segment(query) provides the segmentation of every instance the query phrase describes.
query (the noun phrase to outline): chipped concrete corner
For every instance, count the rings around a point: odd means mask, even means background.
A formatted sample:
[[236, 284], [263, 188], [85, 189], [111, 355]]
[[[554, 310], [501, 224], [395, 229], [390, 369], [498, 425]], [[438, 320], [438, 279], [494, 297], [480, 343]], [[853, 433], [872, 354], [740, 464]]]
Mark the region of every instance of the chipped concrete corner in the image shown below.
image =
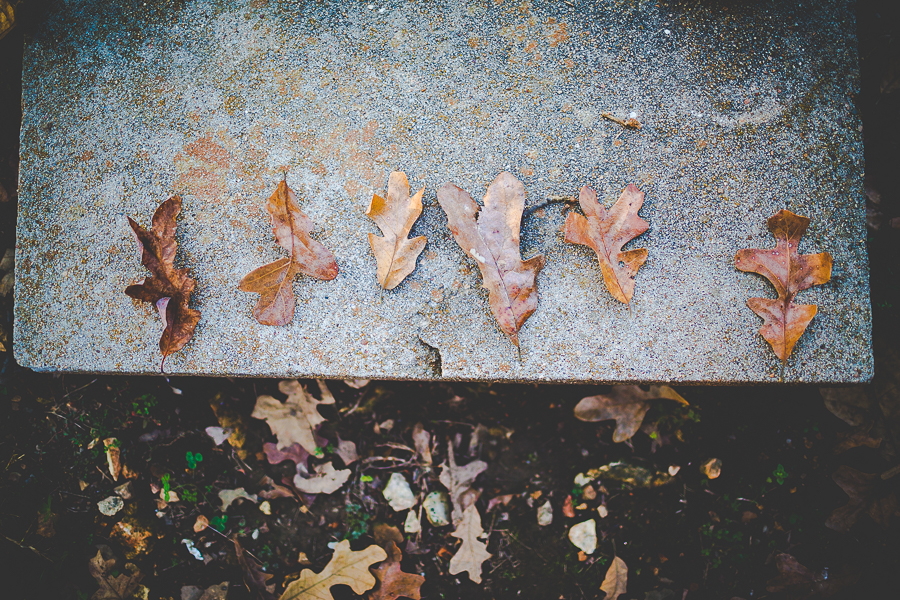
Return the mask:
[[[15, 352], [20, 364], [41, 370], [152, 373], [158, 369], [161, 322], [149, 306], [133, 303], [121, 290], [144, 277], [125, 217], [147, 224], [156, 205], [176, 192], [184, 197], [177, 264], [190, 267], [199, 284], [191, 304], [204, 313], [192, 342], [165, 364], [172, 374], [524, 381], [759, 383], [778, 381], [781, 366], [757, 331], [761, 322], [744, 304], [749, 297], [775, 295], [763, 278], [735, 270], [732, 259], [739, 248], [772, 246], [765, 219], [784, 207], [813, 219], [800, 251], [832, 253], [836, 267], [831, 283], [802, 292], [800, 300], [820, 309], [783, 371], [786, 382], [855, 383], [872, 378], [871, 319], [863, 205], [861, 124], [854, 103], [858, 80], [853, 2], [820, 0], [797, 5], [782, 2], [664, 7], [641, 1], [478, 0], [452, 3], [356, 2], [279, 3], [254, 0], [128, 4], [76, 0], [55, 3], [46, 25], [26, 44], [16, 279]], [[502, 169], [524, 181], [530, 209], [523, 220], [522, 257], [545, 254], [546, 266], [537, 279], [541, 303], [521, 332], [521, 356], [496, 327], [476, 268], [451, 239], [434, 192], [451, 180], [478, 199]], [[263, 205], [284, 172], [316, 226], [314, 235], [336, 254], [341, 274], [331, 282], [297, 278], [295, 319], [286, 327], [263, 327], [250, 316], [256, 297], [236, 289], [242, 275], [279, 256]], [[547, 200], [591, 184], [608, 206], [629, 182], [647, 193], [641, 214], [651, 229], [625, 247], [649, 249], [630, 311], [606, 292], [592, 251], [563, 243], [561, 228], [568, 206]], [[426, 186], [424, 214], [411, 233], [429, 238], [414, 274], [396, 288], [381, 294], [366, 233], [378, 231], [364, 213], [373, 192], [383, 190], [391, 169], [405, 170], [414, 189]], [[606, 110], [623, 119], [633, 112], [644, 127], [632, 131], [600, 116]]]

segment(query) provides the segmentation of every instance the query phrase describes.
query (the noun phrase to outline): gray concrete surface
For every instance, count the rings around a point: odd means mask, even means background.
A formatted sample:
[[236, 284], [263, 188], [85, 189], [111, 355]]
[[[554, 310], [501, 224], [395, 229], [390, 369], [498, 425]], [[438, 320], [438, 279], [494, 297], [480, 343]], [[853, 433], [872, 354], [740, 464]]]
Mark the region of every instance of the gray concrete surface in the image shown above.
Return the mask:
[[[861, 121], [854, 103], [858, 80], [854, 14], [850, 1], [724, 3], [625, 1], [320, 2], [202, 1], [132, 3], [73, 0], [56, 3], [45, 27], [26, 44], [16, 279], [15, 354], [21, 364], [39, 370], [152, 373], [158, 369], [161, 323], [153, 307], [134, 303], [122, 290], [144, 276], [125, 216], [147, 225], [157, 204], [176, 192], [184, 197], [177, 264], [190, 267], [199, 284], [191, 302], [203, 314], [192, 343], [166, 361], [166, 372], [223, 375], [559, 381], [746, 383], [777, 381], [781, 365], [757, 331], [761, 320], [744, 305], [749, 296], [775, 296], [765, 279], [733, 268], [737, 249], [773, 245], [764, 221], [782, 207], [813, 218], [801, 252], [830, 251], [836, 265], [831, 283], [801, 293], [800, 301], [819, 305], [819, 312], [786, 365], [785, 382], [863, 382], [872, 377], [871, 320], [865, 240]], [[538, 279], [541, 304], [522, 329], [522, 359], [492, 320], [477, 269], [451, 239], [434, 192], [451, 180], [478, 198], [502, 169], [518, 175], [529, 193], [521, 246], [524, 259], [542, 252], [548, 260]], [[296, 280], [297, 311], [291, 325], [279, 328], [260, 326], [250, 315], [257, 296], [238, 291], [238, 280], [251, 270], [280, 256], [263, 206], [285, 169], [302, 207], [316, 223], [315, 236], [335, 253], [341, 272], [334, 281]], [[554, 195], [572, 195], [590, 183], [608, 206], [631, 181], [647, 194], [641, 214], [651, 229], [625, 247], [649, 249], [630, 311], [606, 292], [592, 250], [563, 243], [561, 228], [568, 206], [545, 201]], [[428, 244], [411, 278], [381, 296], [366, 234], [378, 228], [363, 215], [373, 192], [384, 190], [391, 169], [405, 170], [414, 190], [425, 185], [425, 211], [411, 234], [428, 236]], [[634, 112], [644, 128], [633, 132], [600, 117], [605, 110], [623, 118]]]

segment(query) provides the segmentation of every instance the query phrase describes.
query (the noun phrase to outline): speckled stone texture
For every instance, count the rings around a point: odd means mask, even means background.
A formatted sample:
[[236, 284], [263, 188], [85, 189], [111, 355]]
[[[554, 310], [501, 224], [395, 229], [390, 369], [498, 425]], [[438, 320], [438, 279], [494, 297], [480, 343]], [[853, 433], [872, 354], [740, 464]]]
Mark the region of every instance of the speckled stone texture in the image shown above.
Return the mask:
[[[784, 382], [858, 383], [872, 378], [871, 321], [865, 241], [861, 124], [855, 105], [858, 75], [853, 3], [843, 0], [795, 2], [657, 2], [633, 0], [418, 2], [308, 2], [240, 1], [122, 2], [74, 0], [56, 3], [44, 28], [26, 46], [17, 257], [15, 355], [21, 364], [39, 370], [158, 373], [161, 321], [151, 305], [134, 303], [122, 290], [145, 276], [125, 216], [147, 225], [156, 206], [173, 193], [184, 196], [176, 264], [189, 267], [199, 283], [191, 304], [203, 313], [193, 341], [166, 361], [166, 372], [223, 375], [542, 381], [757, 383], [779, 381], [781, 365], [758, 332], [761, 321], [745, 304], [748, 297], [776, 295], [765, 279], [733, 268], [737, 249], [774, 245], [765, 220], [782, 207], [813, 218], [800, 252], [830, 251], [836, 265], [831, 283], [802, 292], [798, 301], [819, 305], [819, 312], [785, 366]], [[528, 196], [522, 239], [523, 259], [543, 252], [547, 265], [537, 278], [541, 304], [520, 333], [521, 358], [493, 321], [477, 268], [452, 240], [434, 194], [442, 183], [453, 180], [480, 201], [488, 184], [504, 169], [523, 180]], [[237, 290], [242, 275], [285, 254], [274, 242], [264, 204], [285, 170], [302, 208], [317, 224], [313, 235], [334, 252], [341, 272], [333, 282], [296, 278], [297, 311], [289, 327], [262, 327], [250, 315], [258, 296]], [[647, 193], [641, 214], [651, 229], [625, 247], [649, 249], [630, 311], [606, 291], [592, 250], [564, 243], [561, 227], [569, 206], [550, 197], [572, 195], [589, 183], [608, 207], [629, 182]], [[363, 215], [373, 192], [383, 192], [391, 169], [406, 171], [413, 190], [425, 185], [425, 211], [411, 233], [429, 238], [414, 274], [392, 291], [380, 292], [366, 234], [378, 228]], [[621, 118], [634, 112], [644, 128], [630, 131], [600, 116], [605, 110]]]

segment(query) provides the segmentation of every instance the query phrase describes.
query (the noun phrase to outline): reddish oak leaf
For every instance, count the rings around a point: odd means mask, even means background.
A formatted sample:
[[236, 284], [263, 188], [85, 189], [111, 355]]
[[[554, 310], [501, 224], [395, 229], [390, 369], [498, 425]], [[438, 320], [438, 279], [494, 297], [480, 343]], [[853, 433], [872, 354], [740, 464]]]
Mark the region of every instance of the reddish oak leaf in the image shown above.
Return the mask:
[[811, 255], [800, 255], [798, 249], [800, 240], [810, 223], [810, 219], [783, 209], [767, 220], [768, 227], [776, 239], [776, 247], [772, 249], [742, 249], [735, 255], [736, 268], [742, 271], [759, 273], [770, 281], [778, 293], [778, 299], [750, 298], [747, 302], [748, 307], [765, 320], [759, 332], [771, 346], [777, 357], [784, 363], [817, 311], [817, 305], [802, 305], [794, 303], [796, 294], [815, 285], [822, 285], [830, 280], [832, 265], [832, 256], [827, 252]]
[[368, 594], [369, 600], [395, 600], [400, 597], [410, 598], [414, 600], [421, 600], [420, 587], [425, 582], [425, 578], [416, 574], [405, 573], [401, 569], [401, 562], [402, 554], [394, 541], [390, 541], [384, 547], [388, 555], [387, 559], [371, 570], [377, 581], [376, 585]]
[[579, 201], [586, 218], [572, 211], [568, 215], [564, 226], [565, 242], [589, 246], [596, 252], [606, 287], [617, 301], [629, 304], [633, 296], [637, 272], [647, 259], [648, 253], [647, 249], [636, 249], [623, 252], [622, 247], [629, 241], [645, 232], [650, 225], [637, 215], [644, 201], [644, 193], [629, 183], [609, 212], [598, 202], [596, 192], [586, 185], [582, 188], [579, 195]]
[[256, 269], [245, 276], [239, 284], [239, 290], [261, 294], [260, 298], [253, 310], [254, 317], [263, 325], [284, 326], [292, 321], [295, 305], [292, 285], [295, 274], [303, 273], [322, 280], [334, 279], [339, 271], [333, 254], [323, 245], [310, 237], [313, 226], [311, 219], [300, 210], [294, 193], [283, 179], [265, 205], [271, 216], [274, 235], [278, 244], [288, 251], [290, 255]]
[[477, 262], [482, 275], [484, 287], [488, 290], [490, 307], [501, 329], [518, 348], [518, 333], [524, 323], [537, 307], [536, 276], [544, 265], [544, 258], [541, 254], [522, 262], [520, 251], [520, 224], [525, 202], [524, 185], [510, 173], [502, 172], [490, 185], [484, 198], [484, 207], [479, 207], [468, 193], [452, 183], [447, 183], [438, 190], [436, 198], [448, 217], [448, 225], [457, 242], [466, 254]]
[[404, 172], [394, 171], [390, 175], [386, 199], [374, 194], [366, 215], [376, 223], [383, 233], [383, 237], [369, 233], [369, 240], [377, 262], [377, 280], [384, 289], [393, 289], [415, 269], [416, 261], [426, 244], [426, 236], [420, 236], [408, 239], [411, 228], [422, 212], [422, 198], [424, 187], [411, 197], [407, 178]]
[[146, 230], [129, 217], [128, 221], [137, 239], [142, 263], [153, 274], [140, 283], [126, 287], [125, 293], [134, 299], [154, 303], [165, 325], [159, 344], [164, 363], [167, 356], [182, 349], [191, 338], [201, 315], [200, 311], [189, 308], [189, 299], [196, 283], [189, 275], [189, 269], [175, 269], [174, 262], [177, 246], [175, 239], [176, 224], [175, 219], [181, 210], [181, 197], [173, 196], [161, 204], [153, 214], [151, 231]]

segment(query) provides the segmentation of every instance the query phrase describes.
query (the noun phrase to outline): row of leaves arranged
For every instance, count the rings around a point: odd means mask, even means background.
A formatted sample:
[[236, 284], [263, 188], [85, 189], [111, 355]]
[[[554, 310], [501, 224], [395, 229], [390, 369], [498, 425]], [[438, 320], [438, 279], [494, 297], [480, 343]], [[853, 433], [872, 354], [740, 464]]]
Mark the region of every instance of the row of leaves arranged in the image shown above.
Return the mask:
[[[542, 254], [523, 261], [520, 252], [520, 227], [525, 204], [525, 185], [509, 172], [501, 172], [488, 188], [480, 207], [465, 190], [448, 182], [437, 191], [437, 200], [447, 216], [448, 226], [463, 252], [477, 264], [489, 296], [489, 306], [499, 326], [517, 348], [519, 331], [538, 306], [536, 278], [546, 262]], [[832, 259], [829, 253], [799, 255], [799, 242], [811, 220], [782, 209], [766, 223], [777, 242], [774, 249], [740, 249], [735, 258], [736, 269], [765, 276], [777, 290], [778, 299], [750, 298], [747, 305], [765, 321], [759, 330], [783, 365], [816, 312], [817, 306], [794, 303], [798, 292], [830, 280]], [[314, 223], [301, 209], [285, 177], [266, 203], [276, 242], [290, 254], [254, 270], [240, 281], [239, 290], [260, 294], [252, 314], [262, 325], [283, 326], [292, 321], [295, 304], [292, 285], [295, 276], [301, 273], [323, 280], [334, 280], [339, 270], [332, 252], [310, 236]], [[175, 269], [175, 218], [181, 210], [181, 198], [173, 195], [155, 211], [150, 232], [129, 218], [140, 248], [143, 265], [153, 273], [140, 284], [128, 286], [124, 292], [134, 299], [155, 303], [165, 325], [159, 345], [164, 358], [181, 349], [191, 339], [201, 313], [189, 307], [189, 297], [196, 283], [187, 269]], [[626, 243], [647, 231], [649, 224], [638, 216], [645, 194], [630, 183], [609, 211], [599, 203], [596, 192], [587, 185], [580, 190], [579, 203], [585, 216], [570, 211], [564, 225], [565, 242], [588, 246], [596, 252], [603, 280], [612, 297], [629, 305], [634, 293], [637, 272], [647, 259], [648, 249], [621, 250]], [[391, 173], [386, 198], [375, 194], [366, 213], [385, 235], [369, 234], [369, 241], [377, 262], [377, 281], [383, 289], [392, 290], [412, 272], [427, 241], [425, 235], [409, 239], [411, 229], [422, 212], [423, 188], [411, 197], [407, 176], [401, 172]]]

